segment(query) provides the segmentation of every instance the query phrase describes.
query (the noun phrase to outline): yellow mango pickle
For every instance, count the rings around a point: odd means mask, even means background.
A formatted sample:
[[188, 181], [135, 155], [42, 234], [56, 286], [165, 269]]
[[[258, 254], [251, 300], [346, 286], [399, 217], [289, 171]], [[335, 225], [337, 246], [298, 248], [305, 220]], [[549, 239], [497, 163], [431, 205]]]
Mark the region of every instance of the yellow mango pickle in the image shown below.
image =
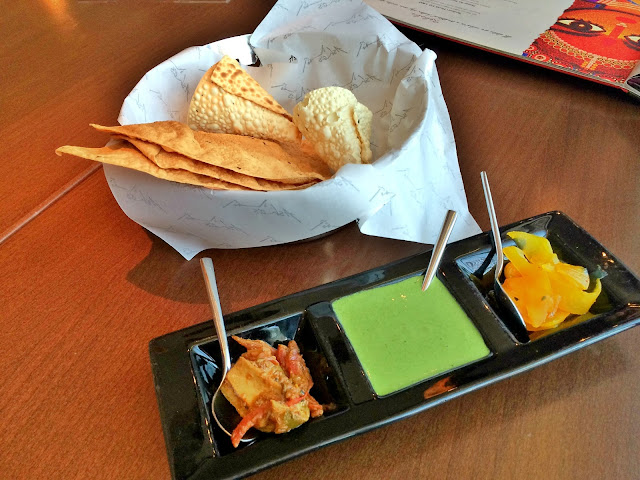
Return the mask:
[[589, 274], [586, 268], [581, 266], [572, 265], [565, 263], [558, 263], [555, 267], [555, 271], [560, 275], [570, 279], [574, 281], [578, 287], [582, 290], [588, 289], [590, 282]]
[[552, 317], [545, 322], [540, 325], [536, 327], [527, 323], [527, 329], [530, 331], [538, 331], [545, 330], [557, 327], [561, 323], [571, 314], [565, 311], [558, 310]]
[[599, 279], [595, 280], [593, 291], [587, 291], [590, 284], [589, 274], [586, 268], [561, 262], [553, 251], [548, 239], [523, 232], [514, 231], [506, 234], [516, 242], [517, 246], [504, 247], [504, 253], [508, 260], [504, 269], [505, 279], [503, 287], [522, 315], [529, 331], [535, 331], [555, 328], [571, 315], [582, 315], [587, 313], [601, 292], [601, 283]]
[[511, 264], [521, 275], [525, 276], [535, 274], [537, 267], [528, 260], [523, 251], [519, 248], [515, 246], [508, 246], [503, 249], [503, 252], [509, 261], [507, 265]]
[[555, 263], [559, 262], [557, 255], [553, 251], [551, 246], [547, 238], [523, 232], [513, 231], [506, 234], [515, 241], [518, 247], [522, 250], [529, 261], [534, 264]]
[[505, 278], [517, 277], [521, 276], [520, 272], [517, 269], [512, 262], [508, 262], [504, 267], [504, 270], [503, 270]]

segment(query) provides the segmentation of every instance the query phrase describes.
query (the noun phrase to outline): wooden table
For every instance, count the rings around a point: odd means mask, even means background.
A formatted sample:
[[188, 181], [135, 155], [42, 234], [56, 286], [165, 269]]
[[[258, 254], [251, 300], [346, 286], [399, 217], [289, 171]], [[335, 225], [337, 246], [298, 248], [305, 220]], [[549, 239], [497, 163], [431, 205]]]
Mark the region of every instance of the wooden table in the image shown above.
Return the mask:
[[[88, 127], [89, 122], [115, 124], [122, 100], [147, 70], [186, 47], [253, 31], [274, 1], [232, 0], [228, 3], [147, 2], [41, 2], [9, 2], [2, 14], [2, 166], [0, 175], [0, 470], [2, 478], [169, 478], [169, 471], [147, 350], [150, 339], [211, 318], [197, 258], [187, 262], [163, 242], [127, 218], [113, 199], [100, 167], [81, 160], [55, 157], [53, 150], [63, 144], [100, 146], [105, 138]], [[261, 479], [316, 478], [632, 479], [640, 476], [640, 331], [636, 328], [534, 370], [457, 399], [400, 422], [323, 449], [254, 476]], [[449, 108], [471, 212], [485, 231], [489, 227], [478, 172], [487, 169], [502, 224], [547, 211], [562, 210], [593, 234], [634, 271], [640, 272], [640, 104], [622, 92], [424, 35], [408, 32], [419, 45], [434, 49], [445, 98]], [[350, 275], [427, 249], [424, 245], [364, 236], [353, 224], [317, 241], [257, 249], [207, 251], [215, 260], [223, 311], [228, 313]]]

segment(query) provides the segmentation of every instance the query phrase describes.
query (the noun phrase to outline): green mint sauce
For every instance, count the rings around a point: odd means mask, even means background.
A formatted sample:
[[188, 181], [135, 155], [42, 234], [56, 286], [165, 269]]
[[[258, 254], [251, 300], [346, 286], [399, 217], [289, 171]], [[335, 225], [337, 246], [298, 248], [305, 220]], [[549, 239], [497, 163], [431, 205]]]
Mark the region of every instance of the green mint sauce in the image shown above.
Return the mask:
[[375, 392], [380, 396], [392, 393], [441, 373], [486, 357], [490, 352], [480, 334], [464, 311], [441, 281], [436, 277], [425, 292], [421, 291], [422, 276], [415, 276], [402, 281], [366, 290], [335, 300], [332, 304], [334, 311], [358, 357]]

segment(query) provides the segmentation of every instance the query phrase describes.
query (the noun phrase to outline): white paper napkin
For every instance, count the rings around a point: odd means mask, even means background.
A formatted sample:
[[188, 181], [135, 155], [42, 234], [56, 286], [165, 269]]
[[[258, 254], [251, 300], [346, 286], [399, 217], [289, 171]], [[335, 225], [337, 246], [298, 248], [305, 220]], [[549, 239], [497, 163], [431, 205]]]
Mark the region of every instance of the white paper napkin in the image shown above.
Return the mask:
[[183, 51], [148, 72], [124, 100], [119, 119], [120, 124], [144, 123], [162, 120], [185, 121], [191, 96], [202, 75], [226, 53], [248, 66], [259, 58], [261, 67], [247, 66], [248, 72], [289, 111], [312, 89], [333, 85], [349, 88], [373, 113], [372, 150], [374, 155], [372, 165], [346, 165], [332, 178], [304, 190], [276, 192], [217, 191], [160, 180], [146, 174], [105, 164], [105, 172], [110, 188], [123, 211], [133, 220], [162, 238], [188, 259], [207, 248], [243, 248], [280, 244], [318, 236], [356, 220], [362, 233], [372, 235], [434, 244], [448, 208], [460, 213], [451, 241], [481, 232], [469, 213], [457, 160], [454, 138], [435, 67], [435, 54], [427, 49], [423, 52], [377, 12], [362, 2], [345, 0], [310, 4], [284, 0], [277, 3], [251, 36], [236, 37]]

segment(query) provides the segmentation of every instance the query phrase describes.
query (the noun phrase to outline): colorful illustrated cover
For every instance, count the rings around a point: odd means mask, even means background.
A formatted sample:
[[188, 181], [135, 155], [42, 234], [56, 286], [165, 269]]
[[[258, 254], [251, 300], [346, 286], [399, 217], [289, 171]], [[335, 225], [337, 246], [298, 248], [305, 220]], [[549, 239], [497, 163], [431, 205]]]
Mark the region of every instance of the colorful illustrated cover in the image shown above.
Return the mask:
[[517, 57], [526, 61], [609, 85], [616, 86], [640, 97], [640, 0], [540, 0], [533, 2], [526, 0], [420, 0], [413, 1], [388, 0], [365, 0], [393, 22], [485, 49]]
[[577, 0], [555, 21], [557, 22], [540, 35], [522, 55], [534, 60], [580, 73], [595, 76], [606, 81], [623, 84], [630, 76], [631, 72], [640, 60], [640, 2], [615, 0]]

